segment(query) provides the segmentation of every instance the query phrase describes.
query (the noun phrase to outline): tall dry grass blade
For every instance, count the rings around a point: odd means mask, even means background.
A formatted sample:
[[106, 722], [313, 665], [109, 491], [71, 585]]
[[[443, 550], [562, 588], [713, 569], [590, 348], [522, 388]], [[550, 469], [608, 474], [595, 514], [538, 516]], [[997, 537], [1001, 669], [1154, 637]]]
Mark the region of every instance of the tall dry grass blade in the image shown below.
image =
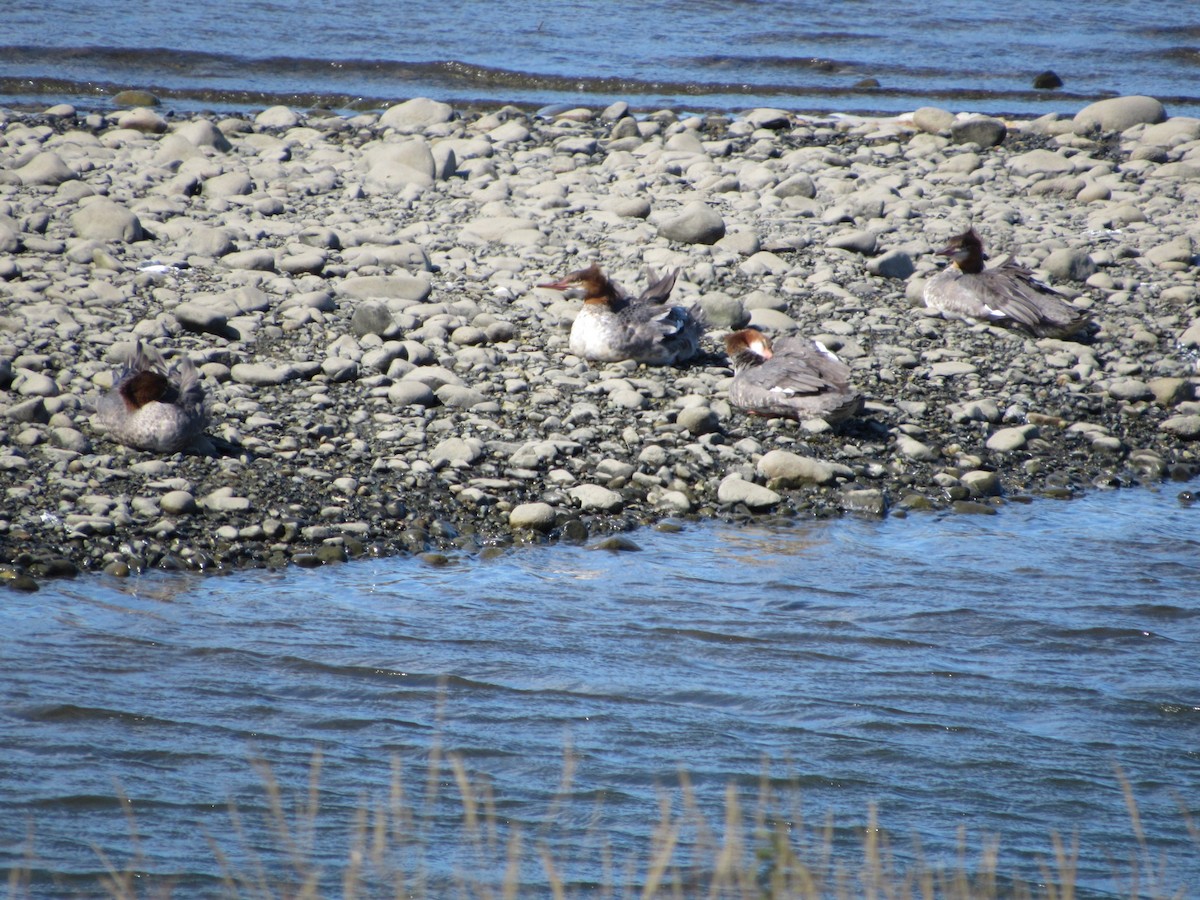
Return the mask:
[[713, 863], [709, 896], [713, 898], [719, 897], [725, 888], [736, 888], [738, 883], [737, 874], [737, 867], [742, 854], [742, 844], [741, 837], [742, 819], [740, 805], [735, 786], [731, 783], [726, 786], [725, 800], [724, 834], [716, 859]]
[[274, 891], [268, 887], [267, 875], [260, 855], [253, 850], [253, 846], [248, 837], [239, 811], [235, 801], [230, 799], [228, 807], [234, 834], [242, 847], [246, 848], [253, 868], [252, 876], [253, 880], [249, 880], [244, 877], [236, 879], [246, 888], [256, 892], [259, 897], [274, 899]]
[[342, 900], [354, 900], [358, 897], [363, 877], [363, 864], [367, 856], [368, 832], [368, 822], [369, 814], [364, 802], [356, 808], [352, 830], [352, 836], [349, 856], [343, 875]]
[[1079, 840], [1077, 832], [1073, 834], [1069, 850], [1064, 844], [1059, 834], [1056, 832], [1052, 834], [1052, 844], [1054, 849], [1061, 900], [1074, 900], [1078, 860]]
[[228, 857], [210, 834], [205, 833], [205, 838], [221, 872], [221, 881], [225, 891], [225, 896], [232, 897], [238, 897], [237, 881]]
[[656, 895], [670, 866], [679, 835], [677, 828], [668, 824], [663, 830], [656, 829], [655, 848], [651, 857], [641, 895], [644, 900], [648, 900]]
[[306, 858], [294, 839], [287, 815], [284, 808], [282, 791], [271, 766], [266, 760], [254, 759], [252, 765], [261, 780], [269, 811], [269, 822], [273, 833], [280, 847], [287, 856], [294, 872], [302, 878], [306, 867]]
[[520, 869], [522, 854], [521, 839], [519, 829], [514, 826], [510, 834], [506, 854], [506, 868], [502, 884], [502, 900], [516, 900], [520, 895], [521, 886]]
[[23, 856], [24, 863], [18, 866], [14, 866], [9, 870], [8, 879], [8, 895], [11, 900], [15, 900], [19, 896], [28, 896], [32, 880], [32, 872], [36, 860], [35, 847], [35, 825], [31, 819], [27, 824], [27, 834]]
[[868, 819], [863, 836], [863, 865], [862, 876], [864, 896], [865, 900], [873, 900], [877, 897], [882, 877], [880, 865], [879, 834], [876, 803], [872, 801], [868, 807]]
[[323, 764], [323, 751], [318, 745], [314, 750], [309, 768], [307, 796], [300, 823], [302, 827], [297, 838], [301, 854], [310, 859], [316, 847], [316, 824], [320, 806], [320, 780]]
[[1127, 809], [1138, 845], [1144, 853], [1148, 851], [1147, 841], [1142, 824], [1139, 809], [1137, 805], [1132, 786], [1119, 764], [1114, 764], [1115, 773], [1121, 787]]
[[459, 754], [449, 754], [448, 759], [462, 799], [465, 820], [468, 836], [477, 841], [479, 831], [479, 827], [476, 804], [470, 782], [462, 758]]
[[565, 896], [565, 890], [564, 885], [555, 867], [554, 862], [547, 848], [544, 845], [540, 850], [540, 854], [543, 865], [554, 900], [564, 900]]
[[577, 765], [577, 758], [573, 751], [573, 747], [569, 739], [564, 743], [562, 771], [558, 785], [551, 799], [550, 805], [542, 819], [542, 826], [539, 830], [539, 835], [544, 837], [559, 819], [562, 810], [568, 801], [574, 781], [574, 777]]

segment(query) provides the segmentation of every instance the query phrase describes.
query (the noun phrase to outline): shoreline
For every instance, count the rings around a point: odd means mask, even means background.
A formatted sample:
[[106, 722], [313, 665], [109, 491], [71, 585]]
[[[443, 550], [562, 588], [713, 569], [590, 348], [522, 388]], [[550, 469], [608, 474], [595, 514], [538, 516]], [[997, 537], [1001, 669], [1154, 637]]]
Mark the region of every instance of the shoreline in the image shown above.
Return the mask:
[[[665, 110], [634, 120], [623, 104], [542, 118], [514, 106], [466, 110], [417, 99], [376, 114], [312, 117], [278, 106], [252, 117], [161, 116], [149, 107], [83, 114], [62, 106], [37, 115], [0, 112], [0, 580], [28, 590], [44, 578], [97, 569], [117, 575], [153, 568], [222, 572], [249, 566], [317, 565], [367, 555], [471, 553], [536, 541], [594, 542], [655, 521], [901, 515], [926, 509], [989, 514], [1012, 502], [1146, 482], [1184, 481], [1198, 474], [1200, 304], [1194, 240], [1200, 240], [1200, 120], [1178, 118], [1099, 132], [1069, 118], [1047, 117], [985, 128], [936, 109], [901, 118], [807, 117], [770, 110], [680, 118]], [[673, 300], [703, 308], [711, 327], [701, 361], [677, 370], [582, 362], [568, 353], [567, 332], [578, 303], [533, 286], [594, 261], [630, 289], [640, 289], [646, 268], [682, 268]], [[932, 251], [972, 223], [998, 257], [1011, 252], [1092, 313], [1101, 330], [1086, 343], [1043, 339], [933, 317], [920, 306], [920, 284], [942, 264]], [[747, 322], [775, 335], [793, 331], [822, 340], [850, 364], [867, 409], [841, 427], [756, 419], [728, 406], [722, 335]], [[210, 402], [209, 440], [195, 451], [168, 457], [121, 448], [91, 427], [88, 409], [135, 337], [198, 364]], [[724, 238], [688, 235], [697, 208], [719, 215]]]

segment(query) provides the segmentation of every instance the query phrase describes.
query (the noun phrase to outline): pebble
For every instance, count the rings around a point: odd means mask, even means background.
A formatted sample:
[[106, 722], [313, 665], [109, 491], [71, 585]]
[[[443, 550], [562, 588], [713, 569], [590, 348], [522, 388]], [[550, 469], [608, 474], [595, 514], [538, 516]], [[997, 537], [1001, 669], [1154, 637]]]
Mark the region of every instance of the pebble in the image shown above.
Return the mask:
[[528, 529], [538, 531], [546, 531], [554, 526], [556, 519], [556, 512], [550, 504], [539, 502], [518, 504], [509, 512], [509, 525], [515, 529]]
[[717, 498], [720, 503], [727, 505], [742, 504], [753, 511], [762, 511], [778, 505], [782, 500], [782, 496], [775, 491], [733, 475], [722, 480], [717, 491]]
[[678, 213], [663, 219], [658, 226], [658, 233], [667, 240], [690, 244], [714, 244], [726, 235], [726, 224], [719, 213], [703, 201], [692, 201], [684, 206]]

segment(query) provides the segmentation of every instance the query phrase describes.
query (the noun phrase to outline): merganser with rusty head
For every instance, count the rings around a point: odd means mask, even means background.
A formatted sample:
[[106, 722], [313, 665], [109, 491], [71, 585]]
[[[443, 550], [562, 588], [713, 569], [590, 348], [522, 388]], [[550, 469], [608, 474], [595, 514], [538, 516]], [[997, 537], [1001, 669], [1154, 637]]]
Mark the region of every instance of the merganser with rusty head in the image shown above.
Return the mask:
[[1032, 272], [1009, 256], [993, 267], [985, 268], [983, 260], [988, 259], [979, 236], [972, 228], [950, 240], [940, 254], [950, 258], [949, 264], [925, 283], [924, 300], [927, 307], [941, 312], [944, 316], [989, 323], [1022, 331], [1036, 337], [1070, 337], [1084, 330], [1091, 320], [1088, 313], [1071, 305], [1061, 294], [1034, 278]]
[[569, 342], [571, 352], [587, 360], [605, 362], [633, 360], [651, 365], [674, 365], [688, 361], [698, 354], [703, 330], [702, 320], [688, 308], [666, 304], [678, 276], [678, 269], [658, 277], [650, 274], [650, 285], [636, 298], [629, 297], [603, 273], [598, 264], [593, 264], [553, 282], [537, 286], [583, 296], [584, 304], [572, 326]]
[[757, 415], [799, 419], [822, 418], [833, 425], [862, 410], [862, 395], [850, 384], [851, 369], [820, 342], [797, 337], [784, 337], [774, 343], [757, 329], [747, 328], [725, 336], [724, 343], [735, 372], [729, 391], [729, 403]]
[[94, 423], [116, 441], [129, 447], [156, 452], [171, 453], [184, 449], [200, 435], [208, 423], [204, 392], [197, 369], [188, 357], [182, 356], [177, 366], [169, 370], [159, 352], [137, 341], [124, 367], [114, 374], [114, 386], [97, 400]]

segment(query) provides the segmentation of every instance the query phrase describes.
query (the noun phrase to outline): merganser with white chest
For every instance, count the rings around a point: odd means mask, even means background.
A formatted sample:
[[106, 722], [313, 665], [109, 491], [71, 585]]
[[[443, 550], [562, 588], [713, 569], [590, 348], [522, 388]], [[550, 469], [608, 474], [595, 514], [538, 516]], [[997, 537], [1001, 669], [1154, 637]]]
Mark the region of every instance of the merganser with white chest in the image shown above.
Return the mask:
[[585, 301], [572, 326], [569, 342], [571, 352], [587, 360], [605, 362], [633, 360], [651, 365], [672, 365], [688, 361], [698, 354], [703, 330], [701, 320], [686, 307], [666, 305], [679, 273], [679, 269], [657, 278], [651, 275], [651, 284], [636, 298], [629, 297], [607, 278], [597, 264], [571, 273], [557, 281], [537, 286], [582, 295]]
[[950, 257], [950, 264], [926, 282], [924, 289], [925, 305], [947, 316], [973, 321], [981, 321], [1023, 331], [1035, 337], [1069, 337], [1083, 330], [1090, 322], [1090, 314], [1075, 307], [1053, 289], [1034, 278], [1031, 271], [1008, 256], [991, 268], [984, 268], [985, 253], [979, 236], [972, 228], [950, 240], [940, 254]]
[[823, 418], [831, 424], [835, 424], [862, 410], [863, 397], [850, 383], [850, 368], [820, 342], [794, 337], [785, 337], [774, 343], [755, 328], [747, 328], [725, 336], [725, 346], [735, 372], [729, 391], [730, 403], [753, 414], [796, 419]]
[[169, 453], [183, 449], [199, 436], [208, 423], [205, 407], [205, 396], [198, 372], [189, 358], [182, 356], [176, 369], [169, 370], [160, 354], [138, 341], [123, 369], [115, 373], [113, 388], [97, 400], [94, 422], [114, 440], [132, 448]]

